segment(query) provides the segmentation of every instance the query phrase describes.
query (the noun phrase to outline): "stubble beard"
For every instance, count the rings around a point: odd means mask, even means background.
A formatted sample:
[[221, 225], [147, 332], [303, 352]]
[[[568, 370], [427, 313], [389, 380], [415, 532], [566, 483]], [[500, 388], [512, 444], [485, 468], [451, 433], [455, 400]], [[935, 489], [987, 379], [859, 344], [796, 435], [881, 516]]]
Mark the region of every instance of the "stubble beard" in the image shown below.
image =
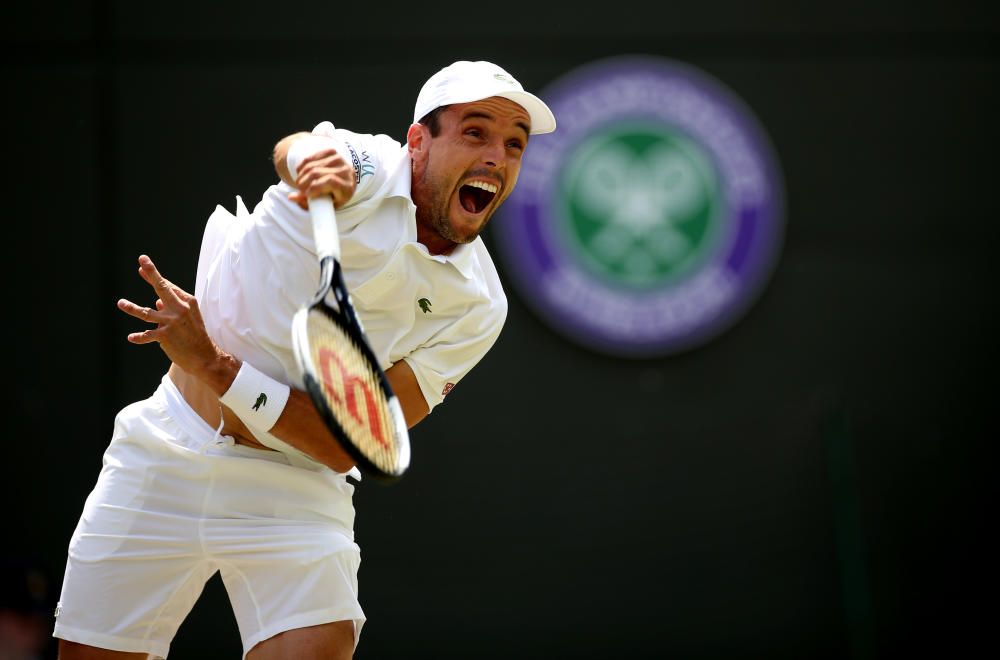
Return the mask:
[[486, 216], [481, 224], [469, 234], [459, 235], [452, 224], [449, 213], [450, 194], [447, 192], [447, 188], [438, 181], [430, 178], [425, 169], [420, 178], [423, 190], [428, 191], [429, 199], [426, 204], [417, 204], [417, 219], [424, 224], [431, 227], [440, 237], [457, 244], [465, 244], [473, 242], [483, 230], [491, 216]]

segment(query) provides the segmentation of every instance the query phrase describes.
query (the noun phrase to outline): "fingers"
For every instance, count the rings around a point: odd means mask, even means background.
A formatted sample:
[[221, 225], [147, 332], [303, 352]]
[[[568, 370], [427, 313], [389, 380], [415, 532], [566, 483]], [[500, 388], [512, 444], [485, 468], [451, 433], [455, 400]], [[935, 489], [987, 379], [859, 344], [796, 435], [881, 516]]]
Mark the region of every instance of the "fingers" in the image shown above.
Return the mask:
[[162, 308], [162, 300], [157, 300], [157, 312], [147, 307], [140, 306], [124, 298], [118, 301], [117, 305], [119, 309], [135, 318], [152, 323], [159, 323], [161, 318], [159, 312]]
[[139, 255], [139, 271], [142, 278], [151, 285], [159, 296], [152, 307], [142, 306], [124, 298], [117, 300], [117, 307], [130, 316], [155, 326], [141, 331], [129, 333], [126, 339], [133, 344], [148, 344], [157, 343], [167, 356], [178, 365], [204, 363], [206, 354], [209, 358], [216, 353], [205, 329], [196, 298], [170, 282], [161, 275], [148, 255]]
[[157, 331], [152, 329], [140, 332], [130, 333], [126, 336], [129, 342], [135, 344], [147, 344], [156, 342], [159, 340]]
[[144, 280], [151, 285], [158, 296], [168, 302], [174, 302], [179, 300], [177, 293], [180, 289], [172, 284], [161, 275], [152, 261], [147, 255], [140, 255], [139, 260], [139, 271]]
[[289, 200], [295, 202], [298, 206], [304, 210], [308, 210], [308, 199], [305, 194], [299, 191], [294, 191], [288, 195]]
[[[340, 209], [344, 203], [350, 200], [353, 194], [353, 190], [344, 191], [343, 187], [331, 192], [322, 187], [317, 187], [313, 186], [305, 191], [296, 191], [288, 194], [288, 199], [294, 202], [304, 210], [308, 210], [308, 199], [318, 197], [323, 195], [332, 196], [335, 208]], [[318, 188], [321, 192], [316, 192]]]
[[347, 166], [338, 168], [319, 168], [307, 170], [300, 174], [295, 187], [310, 196], [316, 196], [323, 193], [336, 194], [353, 190], [355, 186], [354, 173], [353, 169]]
[[334, 162], [345, 162], [336, 149], [330, 148], [326, 148], [315, 152], [304, 157], [298, 167], [299, 174], [312, 165], [330, 159]]
[[[152, 260], [146, 255], [140, 255], [138, 259], [140, 276], [150, 285], [159, 296], [155, 303], [155, 309], [138, 305], [127, 299], [120, 299], [117, 303], [118, 308], [133, 317], [146, 322], [158, 325], [168, 322], [177, 313], [178, 309], [195, 306], [196, 302], [192, 296], [167, 280], [161, 275]], [[146, 343], [157, 341], [155, 329], [129, 334], [129, 341], [135, 343]]]
[[339, 197], [328, 193], [318, 193], [320, 194], [307, 193], [300, 191], [296, 191], [288, 194], [288, 199], [296, 203], [301, 208], [304, 210], [309, 210], [309, 199], [325, 194], [333, 197], [335, 208], [339, 209], [343, 203], [339, 200], [344, 198], [344, 196]]
[[[151, 323], [160, 323], [160, 314], [147, 307], [140, 306], [126, 299], [120, 299], [117, 304], [118, 308], [133, 317]], [[158, 341], [158, 334], [157, 329], [149, 329], [141, 332], [128, 333], [127, 337], [128, 341], [135, 344], [146, 344]], [[157, 301], [158, 309], [162, 301]]]
[[332, 195], [337, 208], [348, 201], [353, 195], [357, 185], [354, 168], [335, 151], [327, 150], [313, 155], [303, 161], [294, 185], [298, 192], [288, 197], [305, 210], [308, 206], [308, 199], [324, 194]]

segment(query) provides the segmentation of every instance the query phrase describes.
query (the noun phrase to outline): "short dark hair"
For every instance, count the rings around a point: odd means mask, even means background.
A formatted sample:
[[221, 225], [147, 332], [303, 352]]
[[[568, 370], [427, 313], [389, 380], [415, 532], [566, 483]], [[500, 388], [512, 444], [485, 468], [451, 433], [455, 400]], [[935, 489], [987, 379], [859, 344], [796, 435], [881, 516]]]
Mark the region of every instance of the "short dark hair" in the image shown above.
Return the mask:
[[432, 137], [436, 137], [440, 132], [440, 114], [449, 106], [445, 105], [446, 106], [439, 106], [422, 117], [418, 123], [428, 126], [430, 130]]

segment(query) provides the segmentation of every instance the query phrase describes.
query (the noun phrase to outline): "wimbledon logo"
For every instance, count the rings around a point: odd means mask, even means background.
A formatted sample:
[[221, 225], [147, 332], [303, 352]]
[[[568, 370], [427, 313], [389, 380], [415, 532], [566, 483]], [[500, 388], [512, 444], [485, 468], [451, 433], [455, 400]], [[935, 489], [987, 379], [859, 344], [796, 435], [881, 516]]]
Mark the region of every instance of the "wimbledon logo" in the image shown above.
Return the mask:
[[502, 217], [490, 225], [509, 277], [531, 308], [558, 332], [587, 347], [617, 356], [657, 357], [701, 345], [733, 325], [755, 299], [773, 267], [783, 232], [783, 184], [769, 140], [746, 105], [716, 80], [693, 67], [663, 58], [621, 57], [591, 63], [560, 78], [541, 94], [557, 116], [557, 132], [532, 141], [526, 153], [517, 187], [500, 211]]

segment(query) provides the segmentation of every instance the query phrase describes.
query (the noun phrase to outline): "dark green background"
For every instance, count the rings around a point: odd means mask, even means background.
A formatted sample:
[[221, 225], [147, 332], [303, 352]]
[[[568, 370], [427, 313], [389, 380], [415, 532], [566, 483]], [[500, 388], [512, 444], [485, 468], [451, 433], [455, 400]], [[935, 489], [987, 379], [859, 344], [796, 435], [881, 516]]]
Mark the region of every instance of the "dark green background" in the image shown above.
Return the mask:
[[[412, 472], [391, 489], [364, 482], [356, 494], [362, 604], [369, 616], [356, 658], [819, 658], [966, 657], [987, 638], [996, 549], [986, 538], [992, 448], [996, 319], [998, 24], [985, 3], [841, 2], [813, 6], [787, 0], [751, 4], [736, 0], [666, 4], [382, 5], [96, 2], [19, 5], [2, 22], [7, 148], [5, 165], [7, 405], [5, 552], [34, 557], [49, 569], [57, 590], [70, 534], [97, 474], [117, 409], [153, 391], [168, 362], [159, 350], [124, 341], [136, 325], [114, 308], [118, 297], [150, 298], [134, 267], [137, 254], [150, 253], [168, 278], [191, 289], [202, 224], [218, 202], [232, 208], [237, 193], [252, 205], [274, 178], [268, 155], [277, 138], [327, 119], [346, 128], [403, 138], [418, 88], [432, 72], [456, 59], [490, 59], [536, 91], [578, 65], [618, 54], [662, 55], [700, 67], [745, 99], [770, 135], [786, 177], [787, 228], [779, 260], [763, 295], [737, 325], [704, 348], [657, 360], [627, 362], [570, 345], [536, 318], [509, 285], [510, 317], [497, 345], [430, 418], [415, 429]], [[171, 658], [238, 658], [239, 636], [220, 583], [213, 581], [176, 638]]]

